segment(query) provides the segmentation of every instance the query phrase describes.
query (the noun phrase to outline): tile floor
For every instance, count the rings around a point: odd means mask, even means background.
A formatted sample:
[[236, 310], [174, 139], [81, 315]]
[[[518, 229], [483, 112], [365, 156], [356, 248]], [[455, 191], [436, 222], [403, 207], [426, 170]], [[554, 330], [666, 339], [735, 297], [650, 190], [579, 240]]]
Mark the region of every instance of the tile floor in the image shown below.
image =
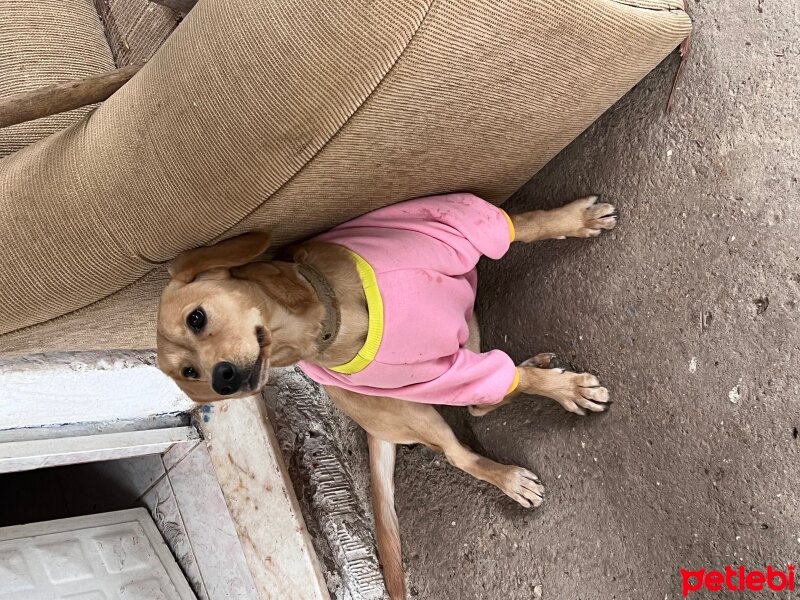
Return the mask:
[[52, 600], [56, 598], [75, 600], [104, 600], [115, 598], [130, 600], [194, 600], [195, 596], [145, 508], [36, 523], [0, 529], [0, 600]]
[[0, 499], [0, 527], [140, 507], [147, 508], [197, 596], [200, 600], [257, 600], [258, 595], [204, 442], [177, 443], [163, 454], [0, 475], [0, 488], [5, 492]]

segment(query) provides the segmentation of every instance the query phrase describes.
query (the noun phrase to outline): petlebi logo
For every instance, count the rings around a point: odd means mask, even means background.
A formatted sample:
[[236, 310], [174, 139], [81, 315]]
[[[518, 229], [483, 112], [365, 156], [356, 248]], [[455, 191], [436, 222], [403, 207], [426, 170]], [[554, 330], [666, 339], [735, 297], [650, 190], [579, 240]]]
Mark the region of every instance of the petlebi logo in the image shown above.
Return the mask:
[[711, 592], [733, 591], [737, 592], [754, 591], [795, 591], [795, 566], [790, 564], [784, 569], [779, 568], [771, 565], [762, 570], [750, 570], [742, 566], [734, 567], [727, 565], [723, 570], [701, 569], [695, 570], [681, 569], [682, 585], [682, 596], [686, 597], [693, 593], [705, 590]]

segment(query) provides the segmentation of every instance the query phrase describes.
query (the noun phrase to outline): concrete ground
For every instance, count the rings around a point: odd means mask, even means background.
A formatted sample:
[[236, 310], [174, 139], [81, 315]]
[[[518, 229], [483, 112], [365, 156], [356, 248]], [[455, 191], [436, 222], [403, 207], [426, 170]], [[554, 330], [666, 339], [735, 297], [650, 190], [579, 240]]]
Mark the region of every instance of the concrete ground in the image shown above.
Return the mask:
[[[547, 502], [540, 510], [523, 510], [492, 487], [459, 472], [422, 446], [400, 450], [397, 477], [397, 503], [412, 596], [431, 600], [464, 599], [550, 600], [669, 599], [680, 597], [680, 569], [744, 564], [749, 569], [800, 561], [800, 229], [800, 116], [800, 10], [797, 3], [771, 0], [693, 0], [690, 8], [696, 25], [693, 52], [677, 92], [672, 116], [663, 113], [677, 58], [672, 56], [561, 154], [505, 205], [512, 212], [559, 205], [577, 196], [597, 191], [621, 210], [619, 229], [597, 241], [567, 240], [514, 248], [504, 260], [482, 264], [479, 307], [485, 346], [503, 348], [519, 361], [540, 351], [557, 351], [564, 365], [597, 373], [616, 400], [610, 414], [583, 418], [564, 413], [553, 401], [526, 398], [479, 420], [458, 409], [446, 412], [461, 438], [495, 459], [527, 466], [539, 474], [547, 487]], [[771, 592], [714, 594], [727, 598], [772, 597]]]

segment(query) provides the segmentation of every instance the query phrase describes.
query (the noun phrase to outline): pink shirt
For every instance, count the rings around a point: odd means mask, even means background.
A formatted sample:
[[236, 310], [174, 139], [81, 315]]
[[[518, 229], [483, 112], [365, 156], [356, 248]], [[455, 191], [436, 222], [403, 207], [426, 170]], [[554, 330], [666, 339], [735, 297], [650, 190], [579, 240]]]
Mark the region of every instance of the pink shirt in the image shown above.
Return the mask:
[[412, 200], [380, 209], [343, 224], [314, 239], [343, 246], [352, 251], [364, 285], [370, 316], [370, 326], [367, 341], [354, 361], [338, 367], [326, 368], [304, 361], [298, 365], [314, 381], [368, 395], [386, 396], [416, 402], [451, 405], [495, 404], [517, 385], [517, 371], [512, 359], [500, 350], [476, 353], [464, 348], [468, 335], [468, 320], [472, 317], [477, 284], [476, 264], [482, 255], [498, 260], [506, 253], [513, 238], [513, 226], [504, 211], [471, 194], [459, 193]]

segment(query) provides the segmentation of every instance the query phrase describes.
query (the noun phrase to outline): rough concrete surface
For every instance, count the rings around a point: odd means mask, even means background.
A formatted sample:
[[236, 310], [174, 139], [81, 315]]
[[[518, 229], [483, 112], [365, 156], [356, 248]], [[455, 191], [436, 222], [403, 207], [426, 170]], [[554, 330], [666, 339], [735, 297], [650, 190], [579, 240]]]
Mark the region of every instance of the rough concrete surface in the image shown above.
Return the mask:
[[330, 402], [322, 389], [305, 377], [298, 368], [272, 369], [264, 396], [271, 421], [277, 425], [276, 431], [281, 449], [332, 598], [336, 600], [384, 600], [385, 588], [375, 545], [366, 481], [357, 488], [351, 476], [350, 457], [343, 452], [342, 439], [350, 439], [350, 447], [358, 438], [356, 429]]
[[[523, 510], [497, 490], [454, 469], [426, 447], [402, 448], [397, 471], [397, 505], [412, 596], [424, 599], [585, 600], [681, 598], [680, 569], [744, 564], [749, 569], [800, 562], [800, 368], [800, 151], [800, 5], [794, 0], [692, 0], [690, 8], [696, 25], [693, 52], [677, 91], [672, 115], [663, 114], [678, 56], [669, 58], [507, 203], [510, 212], [555, 206], [589, 192], [601, 193], [622, 211], [619, 229], [601, 239], [555, 241], [513, 248], [504, 260], [482, 264], [478, 309], [486, 348], [499, 347], [519, 361], [541, 351], [557, 351], [564, 365], [597, 373], [616, 401], [609, 414], [583, 418], [564, 413], [554, 402], [533, 398], [520, 400], [479, 420], [455, 409], [445, 411], [462, 439], [497, 460], [523, 465], [539, 473], [547, 488], [547, 501], [539, 511]], [[360, 434], [351, 428], [355, 482], [366, 483]], [[769, 592], [701, 593], [696, 598], [778, 598]]]

